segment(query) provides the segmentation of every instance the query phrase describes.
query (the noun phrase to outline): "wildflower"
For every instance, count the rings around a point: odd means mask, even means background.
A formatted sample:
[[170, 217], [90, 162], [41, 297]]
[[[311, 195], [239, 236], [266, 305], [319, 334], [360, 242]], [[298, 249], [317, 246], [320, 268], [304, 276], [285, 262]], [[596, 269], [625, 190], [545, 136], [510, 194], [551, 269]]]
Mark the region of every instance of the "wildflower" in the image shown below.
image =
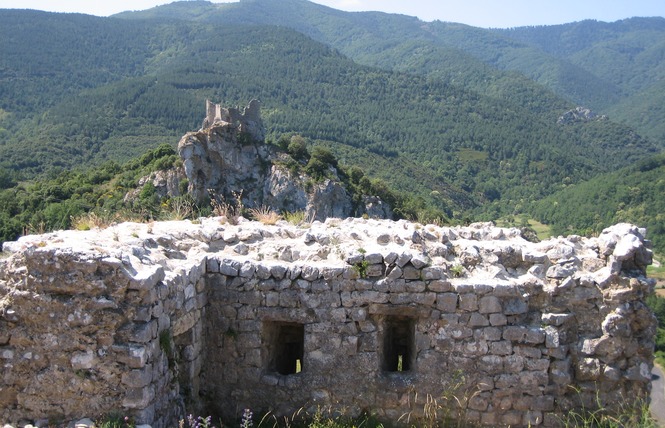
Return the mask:
[[244, 410], [241, 422], [241, 428], [251, 428], [253, 425], [253, 420], [252, 422], [253, 415], [250, 409], [248, 409], [248, 408]]

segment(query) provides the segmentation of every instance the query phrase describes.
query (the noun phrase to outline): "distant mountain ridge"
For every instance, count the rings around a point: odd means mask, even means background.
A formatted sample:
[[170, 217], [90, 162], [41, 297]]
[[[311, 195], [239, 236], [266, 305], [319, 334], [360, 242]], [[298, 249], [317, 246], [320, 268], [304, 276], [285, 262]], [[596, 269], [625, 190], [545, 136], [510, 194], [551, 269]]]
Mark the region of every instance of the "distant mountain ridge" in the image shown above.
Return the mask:
[[[633, 18], [611, 23], [586, 21], [554, 26], [520, 27], [506, 30], [477, 28], [461, 24], [437, 21], [423, 22], [414, 17], [378, 12], [344, 12], [303, 0], [244, 0], [233, 4], [215, 4], [204, 1], [178, 2], [139, 12], [126, 12], [115, 16], [126, 19], [180, 19], [222, 24], [262, 24], [287, 26], [331, 46], [360, 63], [390, 69], [444, 77], [473, 90], [487, 90], [476, 76], [479, 61], [499, 70], [515, 71], [547, 87], [570, 102], [610, 114], [617, 120], [634, 125], [641, 133], [665, 141], [661, 125], [665, 120], [665, 116], [652, 113], [639, 124], [631, 124], [633, 117], [628, 109], [632, 100], [662, 82], [665, 72], [665, 18]], [[665, 103], [663, 98], [657, 97], [651, 104]], [[456, 74], [441, 70], [449, 68], [460, 71]], [[424, 67], [413, 67], [423, 61], [430, 63]]]
[[[164, 143], [174, 145], [183, 133], [200, 125], [200, 110], [206, 98], [231, 106], [245, 104], [249, 99], [260, 98], [269, 144], [300, 133], [310, 146], [328, 147], [344, 165], [361, 165], [369, 177], [383, 179], [390, 187], [417, 200], [420, 206], [433, 206], [456, 219], [494, 219], [502, 215], [523, 213], [535, 202], [562, 189], [653, 156], [664, 148], [661, 140], [649, 140], [631, 127], [617, 123], [612, 113], [607, 120], [557, 121], [580, 106], [517, 70], [529, 66], [557, 77], [551, 87], [581, 88], [601, 97], [624, 93], [582, 67], [535, 46], [494, 31], [441, 22], [426, 23], [412, 17], [371, 12], [350, 14], [301, 0], [247, 0], [218, 5], [202, 1], [179, 2], [139, 12], [124, 13], [112, 18], [24, 11], [0, 11], [0, 177], [11, 175], [10, 183], [58, 173], [59, 169], [96, 166], [106, 161], [124, 162]], [[645, 107], [632, 97], [634, 104], [627, 117]], [[657, 104], [662, 94], [650, 91], [651, 103]], [[606, 113], [592, 106], [589, 119]], [[642, 76], [643, 87], [649, 88], [650, 76]], [[595, 85], [607, 90], [596, 93]]]

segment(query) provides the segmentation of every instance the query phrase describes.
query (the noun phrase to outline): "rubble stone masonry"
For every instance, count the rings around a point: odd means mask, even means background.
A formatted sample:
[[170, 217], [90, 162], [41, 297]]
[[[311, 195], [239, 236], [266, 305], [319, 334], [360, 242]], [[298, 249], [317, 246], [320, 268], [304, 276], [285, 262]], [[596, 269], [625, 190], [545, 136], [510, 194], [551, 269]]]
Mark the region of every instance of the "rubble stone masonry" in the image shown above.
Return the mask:
[[3, 247], [9, 255], [0, 264], [0, 423], [43, 425], [119, 412], [157, 428], [176, 426], [185, 413], [238, 418], [246, 407], [259, 415], [270, 410], [277, 415], [328, 407], [355, 415], [368, 410], [383, 419], [416, 418], [433, 409], [481, 426], [556, 426], [570, 409], [591, 409], [648, 398], [656, 323], [643, 298], [653, 291], [653, 283], [643, 275], [652, 255], [644, 231], [626, 223], [611, 227], [595, 238], [561, 237], [538, 243], [526, 242], [517, 229], [501, 229], [485, 223], [453, 228], [383, 220], [335, 219], [298, 226], [283, 222], [270, 226], [244, 220], [234, 226], [214, 218], [192, 222], [125, 223], [100, 231], [64, 231], [22, 238]]

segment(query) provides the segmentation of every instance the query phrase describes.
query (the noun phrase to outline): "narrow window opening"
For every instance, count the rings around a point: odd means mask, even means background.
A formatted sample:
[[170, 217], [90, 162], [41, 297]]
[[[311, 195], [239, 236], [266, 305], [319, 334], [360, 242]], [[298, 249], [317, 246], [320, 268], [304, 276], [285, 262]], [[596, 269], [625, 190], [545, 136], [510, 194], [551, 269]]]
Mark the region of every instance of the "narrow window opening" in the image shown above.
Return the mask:
[[413, 319], [397, 317], [390, 317], [386, 319], [384, 332], [383, 363], [383, 370], [389, 372], [409, 372], [412, 368], [414, 353], [414, 324]]
[[271, 369], [283, 375], [300, 373], [303, 369], [304, 339], [304, 326], [300, 324], [281, 323], [276, 325], [273, 347], [274, 354], [271, 360]]

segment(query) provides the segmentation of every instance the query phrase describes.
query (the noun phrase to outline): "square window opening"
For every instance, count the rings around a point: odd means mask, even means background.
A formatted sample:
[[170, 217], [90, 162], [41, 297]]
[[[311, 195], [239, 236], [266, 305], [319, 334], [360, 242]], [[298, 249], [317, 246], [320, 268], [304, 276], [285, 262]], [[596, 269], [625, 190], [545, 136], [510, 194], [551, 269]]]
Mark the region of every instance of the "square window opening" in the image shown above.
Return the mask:
[[272, 323], [267, 327], [269, 350], [269, 357], [268, 370], [284, 375], [287, 375], [300, 373], [303, 369], [304, 341], [304, 327], [302, 324], [290, 323]]
[[382, 370], [388, 372], [407, 372], [413, 369], [415, 354], [415, 337], [414, 333], [415, 329], [415, 323], [413, 319], [402, 317], [388, 317], [385, 321], [384, 328], [383, 355]]

